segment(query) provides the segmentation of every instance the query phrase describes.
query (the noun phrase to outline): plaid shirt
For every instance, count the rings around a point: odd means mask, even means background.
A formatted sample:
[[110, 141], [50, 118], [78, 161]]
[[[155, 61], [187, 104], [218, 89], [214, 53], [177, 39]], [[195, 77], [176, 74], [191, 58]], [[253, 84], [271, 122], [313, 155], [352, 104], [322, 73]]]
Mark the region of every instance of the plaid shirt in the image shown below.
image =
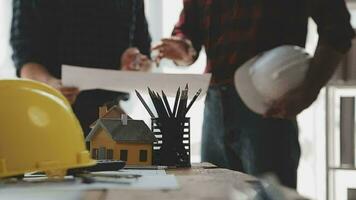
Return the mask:
[[354, 32], [350, 23], [350, 16], [343, 0], [258, 0], [184, 0], [184, 8], [181, 14], [179, 21], [174, 28], [173, 35], [191, 40], [194, 48], [199, 52], [202, 46], [205, 47], [207, 55], [207, 66], [205, 71], [213, 75], [212, 84], [232, 82], [234, 73], [236, 69], [249, 59], [261, 52], [286, 44], [296, 45], [304, 47], [306, 40], [308, 20], [310, 15], [317, 22], [320, 38], [338, 50], [345, 52], [350, 48]]
[[90, 67], [99, 67], [113, 69], [118, 69], [120, 65], [120, 59], [122, 54], [128, 47], [133, 46], [138, 47], [142, 53], [149, 55], [151, 39], [148, 31], [148, 27], [144, 12], [144, 5], [143, 0], [36, 0], [13, 0], [13, 16], [11, 32], [11, 44], [13, 48], [13, 59], [18, 72], [25, 63], [32, 62], [40, 63], [46, 67], [53, 76], [60, 77], [61, 73], [61, 65], [66, 64]]

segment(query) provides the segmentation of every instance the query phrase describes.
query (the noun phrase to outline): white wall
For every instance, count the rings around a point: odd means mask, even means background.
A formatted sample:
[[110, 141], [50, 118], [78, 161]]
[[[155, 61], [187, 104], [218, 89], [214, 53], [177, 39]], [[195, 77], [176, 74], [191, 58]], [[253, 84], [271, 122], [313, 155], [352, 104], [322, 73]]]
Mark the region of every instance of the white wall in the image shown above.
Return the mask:
[[12, 11], [11, 7], [12, 5], [12, 0], [0, 0], [0, 78], [9, 77], [13, 77], [14, 75], [14, 69], [13, 64], [11, 58], [11, 49], [9, 44], [10, 26]]

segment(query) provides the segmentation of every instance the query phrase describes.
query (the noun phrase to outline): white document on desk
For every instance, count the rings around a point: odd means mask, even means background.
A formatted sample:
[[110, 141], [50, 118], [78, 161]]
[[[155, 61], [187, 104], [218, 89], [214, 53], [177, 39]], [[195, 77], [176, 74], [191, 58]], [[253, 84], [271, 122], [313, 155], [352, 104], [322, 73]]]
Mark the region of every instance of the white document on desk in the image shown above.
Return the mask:
[[55, 191], [59, 190], [70, 191], [100, 190], [105, 189], [128, 189], [141, 190], [139, 189], [148, 190], [175, 190], [179, 188], [179, 186], [175, 176], [173, 175], [167, 175], [163, 176], [145, 176], [135, 179], [127, 180], [129, 179], [122, 179], [100, 178], [97, 179], [103, 181], [103, 182], [92, 183], [90, 184], [81, 183], [80, 180], [73, 180], [69, 179], [68, 181], [53, 183], [54, 182], [32, 183], [21, 183], [9, 185], [4, 185], [0, 187], [0, 198], [11, 193], [18, 193], [30, 191], [39, 191], [37, 192], [46, 191]]
[[174, 97], [179, 86], [182, 90], [187, 83], [189, 87], [189, 96], [191, 99], [200, 88], [203, 90], [200, 97], [204, 95], [208, 88], [212, 74], [171, 74], [155, 73], [141, 72], [125, 71], [101, 69], [80, 67], [66, 65], [62, 65], [62, 83], [66, 86], [73, 86], [77, 87], [81, 90], [86, 90], [99, 89], [122, 92], [134, 92], [134, 90], [138, 90], [139, 92], [146, 93], [148, 87], [156, 91], [159, 91], [163, 90], [167, 96]]
[[[115, 175], [115, 173], [119, 173], [121, 175], [128, 175], [133, 174], [143, 176], [163, 176], [167, 175], [166, 171], [164, 170], [160, 170], [142, 169], [143, 170], [135, 169], [122, 169], [118, 171], [120, 172], [113, 172]], [[94, 175], [95, 173], [100, 174], [112, 174], [112, 172], [108, 172], [102, 171], [104, 172], [95, 172]]]
[[130, 174], [138, 175], [141, 177], [133, 178], [112, 178], [108, 177], [98, 178], [98, 180], [103, 180], [100, 182], [96, 182], [89, 184], [81, 183], [81, 179], [73, 179], [73, 177], [66, 177], [65, 181], [57, 182], [41, 182], [41, 180], [46, 180], [46, 177], [31, 178], [32, 181], [19, 182], [21, 183], [4, 184], [0, 185], [0, 199], [3, 199], [3, 197], [8, 197], [15, 193], [20, 195], [29, 192], [37, 192], [40, 194], [44, 191], [48, 192], [51, 191], [80, 191], [91, 190], [114, 189], [133, 189], [137, 190], [141, 189], [148, 190], [175, 190], [179, 188], [179, 185], [174, 175], [167, 175], [164, 170], [119, 170], [121, 171], [103, 172], [96, 172], [99, 174], [114, 175], [126, 175]]

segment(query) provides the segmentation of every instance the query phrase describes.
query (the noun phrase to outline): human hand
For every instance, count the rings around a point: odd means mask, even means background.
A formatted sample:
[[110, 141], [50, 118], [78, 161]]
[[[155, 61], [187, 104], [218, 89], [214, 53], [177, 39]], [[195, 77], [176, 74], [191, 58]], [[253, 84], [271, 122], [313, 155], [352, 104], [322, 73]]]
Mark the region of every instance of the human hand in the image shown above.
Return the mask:
[[305, 109], [309, 107], [317, 98], [320, 90], [315, 90], [311, 91], [307, 86], [300, 86], [288, 92], [280, 98], [274, 102], [273, 102], [271, 106], [264, 116], [267, 117], [287, 119], [293, 119], [300, 113]]
[[62, 93], [67, 99], [70, 103], [72, 106], [75, 102], [77, 97], [80, 92], [78, 88], [72, 87], [67, 87], [63, 86], [61, 80], [54, 78], [50, 78], [47, 82], [47, 84], [53, 87]]
[[62, 84], [61, 80], [58, 79], [52, 76], [44, 66], [40, 64], [36, 63], [30, 63], [32, 62], [24, 64], [20, 72], [21, 77], [42, 82], [51, 86], [61, 92], [68, 100], [73, 105], [80, 91], [77, 88], [73, 87], [64, 87]]
[[190, 41], [186, 40], [176, 37], [172, 37], [170, 38], [166, 38], [161, 40], [161, 43], [157, 45], [152, 48], [152, 51], [158, 50], [160, 52], [155, 60], [156, 63], [159, 63], [161, 59], [165, 58], [170, 59], [176, 62], [177, 64], [182, 65], [189, 65], [193, 63], [194, 62], [194, 58], [196, 55], [196, 53]]
[[151, 67], [151, 60], [145, 55], [141, 54], [139, 50], [136, 48], [128, 48], [123, 54], [121, 58], [121, 62], [122, 70], [129, 71], [148, 71]]

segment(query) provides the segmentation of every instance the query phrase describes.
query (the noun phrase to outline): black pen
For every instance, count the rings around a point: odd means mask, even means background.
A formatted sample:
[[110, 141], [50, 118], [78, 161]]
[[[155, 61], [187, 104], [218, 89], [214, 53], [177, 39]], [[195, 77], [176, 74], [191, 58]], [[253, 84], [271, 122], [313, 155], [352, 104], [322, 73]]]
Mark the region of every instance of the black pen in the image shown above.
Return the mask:
[[153, 113], [150, 109], [148, 105], [146, 103], [140, 94], [136, 89], [135, 91], [137, 96], [147, 111], [152, 118], [156, 118], [155, 117]]

